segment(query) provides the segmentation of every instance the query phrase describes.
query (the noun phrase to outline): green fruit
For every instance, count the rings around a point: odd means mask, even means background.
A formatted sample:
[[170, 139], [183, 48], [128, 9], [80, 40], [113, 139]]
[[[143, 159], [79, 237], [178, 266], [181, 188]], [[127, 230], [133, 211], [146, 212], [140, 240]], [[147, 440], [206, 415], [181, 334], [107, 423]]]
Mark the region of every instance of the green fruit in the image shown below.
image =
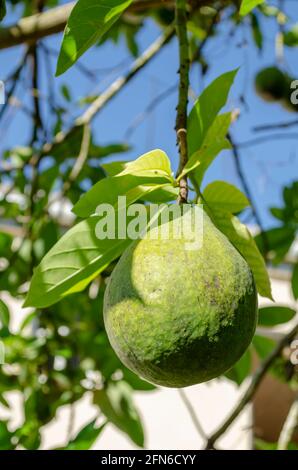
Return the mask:
[[[238, 361], [250, 343], [254, 334], [257, 320], [257, 295], [252, 274], [246, 262], [228, 240], [213, 224], [204, 212], [203, 221], [203, 240], [202, 247], [191, 250], [186, 249], [186, 242], [193, 231], [193, 223], [188, 220], [183, 238], [177, 239], [173, 236], [173, 221], [168, 222], [170, 236], [168, 240], [156, 239], [144, 239], [133, 242], [124, 253], [109, 279], [104, 301], [104, 317], [106, 329], [112, 346], [123, 363], [130, 369], [150, 382], [169, 387], [183, 387], [207, 381], [224, 373]], [[151, 234], [158, 229], [152, 228]]]
[[295, 90], [291, 87], [291, 85], [294, 80], [295, 79], [287, 75], [285, 77], [285, 84], [286, 82], [285, 88], [284, 95], [281, 102], [282, 106], [288, 111], [293, 112], [298, 112], [298, 104], [294, 104], [292, 101], [292, 95]]
[[273, 102], [281, 100], [284, 97], [286, 85], [286, 78], [283, 72], [276, 67], [269, 67], [260, 71], [257, 75], [255, 80], [255, 84], [256, 90], [260, 97], [266, 101]]
[[173, 23], [173, 22], [175, 18], [175, 14], [174, 10], [171, 10], [167, 8], [161, 8], [159, 9], [154, 11], [154, 16], [157, 22], [162, 26], [167, 26]]

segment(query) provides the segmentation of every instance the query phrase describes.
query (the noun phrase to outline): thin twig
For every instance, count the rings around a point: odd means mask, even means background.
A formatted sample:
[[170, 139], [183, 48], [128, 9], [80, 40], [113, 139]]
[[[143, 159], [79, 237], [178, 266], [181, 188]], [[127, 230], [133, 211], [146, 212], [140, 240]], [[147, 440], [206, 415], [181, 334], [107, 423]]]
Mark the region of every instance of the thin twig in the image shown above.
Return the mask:
[[234, 408], [224, 422], [209, 438], [207, 442], [206, 449], [213, 449], [217, 440], [225, 433], [254, 395], [263, 379], [270, 368], [281, 353], [282, 351], [296, 335], [298, 332], [298, 323], [297, 321], [288, 334], [283, 337], [268, 357], [263, 362], [256, 371], [250, 378], [242, 395]]
[[5, 101], [5, 102], [2, 107], [1, 105], [0, 112], [0, 121], [4, 115], [6, 110], [10, 103], [10, 100], [14, 93], [18, 84], [19, 79], [23, 70], [26, 65], [28, 55], [28, 51], [27, 49], [24, 55], [23, 55], [21, 60], [19, 64], [15, 70], [9, 78], [12, 82], [12, 84], [7, 94]]
[[260, 235], [262, 239], [263, 247], [265, 256], [267, 256], [269, 249], [269, 245], [267, 237], [265, 232], [263, 226], [260, 215], [259, 216], [258, 210], [254, 202], [253, 195], [248, 184], [244, 171], [242, 169], [241, 161], [237, 144], [235, 144], [234, 140], [230, 133], [228, 133], [228, 138], [232, 146], [232, 150], [234, 158], [235, 165], [238, 176], [242, 184], [243, 188], [250, 203], [253, 214], [256, 221], [260, 229]]
[[125, 140], [129, 140], [133, 133], [136, 129], [156, 107], [160, 105], [162, 101], [169, 97], [169, 96], [177, 90], [177, 82], [176, 84], [171, 86], [162, 92], [153, 99], [146, 108], [143, 112], [136, 116], [136, 117], [130, 125], [125, 133], [125, 137], [124, 138]]
[[62, 191], [58, 193], [56, 197], [50, 200], [45, 210], [47, 212], [52, 205], [65, 197], [70, 189], [73, 183], [78, 177], [82, 170], [85, 163], [88, 158], [89, 151], [91, 139], [91, 130], [89, 125], [85, 125], [84, 127], [81, 145], [80, 152], [70, 173], [67, 180], [64, 182], [63, 186]]
[[75, 422], [75, 415], [76, 417], [75, 410], [75, 404], [73, 403], [70, 404], [69, 415], [69, 419], [67, 429], [67, 444], [72, 439], [73, 435], [74, 426]]
[[291, 441], [296, 429], [298, 425], [298, 394], [297, 394], [286, 419], [279, 437], [277, 448], [279, 450], [287, 450], [288, 446]]
[[[175, 129], [177, 136], [177, 140], [179, 151], [179, 163], [178, 176], [181, 174], [188, 160], [187, 137], [187, 112], [189, 83], [189, 70], [190, 66], [189, 53], [189, 46], [187, 32], [187, 0], [176, 0], [176, 27], [179, 46], [179, 74], [180, 78], [179, 85], [179, 94], [177, 110], [176, 125]], [[179, 193], [179, 203], [187, 203], [188, 195], [188, 189], [187, 176], [180, 178], [179, 183], [180, 190]]]
[[253, 131], [257, 132], [270, 131], [270, 130], [283, 129], [296, 126], [298, 125], [298, 119], [290, 121], [277, 123], [267, 124], [257, 126], [253, 127]]
[[188, 411], [194, 425], [199, 435], [205, 439], [207, 439], [207, 436], [201, 424], [191, 403], [183, 389], [179, 389], [178, 392], [184, 404]]
[[125, 85], [147, 64], [151, 61], [163, 47], [174, 35], [174, 27], [172, 26], [165, 31], [163, 35], [153, 42], [145, 52], [138, 58], [134, 61], [128, 72], [124, 75], [118, 78], [101, 94], [98, 97], [87, 109], [81, 116], [76, 119], [72, 128], [65, 132], [61, 132], [56, 136], [52, 142], [47, 143], [43, 146], [42, 153], [45, 154], [49, 154], [55, 145], [63, 143], [74, 131], [77, 128], [83, 125], [89, 124], [92, 120], [113, 97], [122, 90]]
[[237, 147], [240, 148], [245, 148], [265, 143], [269, 141], [278, 140], [284, 140], [289, 139], [298, 140], [298, 133], [290, 133], [286, 134], [282, 133], [278, 133], [271, 135], [257, 138], [248, 140], [246, 141], [236, 143]]

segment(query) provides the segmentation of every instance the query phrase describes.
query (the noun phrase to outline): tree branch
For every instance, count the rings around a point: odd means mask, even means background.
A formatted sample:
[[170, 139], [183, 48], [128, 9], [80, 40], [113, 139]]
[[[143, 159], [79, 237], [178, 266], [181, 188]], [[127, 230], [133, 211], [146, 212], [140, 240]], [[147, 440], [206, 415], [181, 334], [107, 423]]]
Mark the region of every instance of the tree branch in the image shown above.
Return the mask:
[[265, 143], [269, 141], [270, 142], [273, 140], [281, 140], [292, 139], [297, 141], [298, 139], [298, 133], [275, 133], [275, 134], [264, 136], [257, 138], [253, 138], [249, 140], [241, 142], [239, 142], [236, 144], [238, 148], [247, 148], [252, 146], [259, 145]]
[[52, 150], [54, 146], [63, 143], [67, 137], [68, 137], [80, 127], [89, 124], [92, 120], [107, 103], [150, 61], [174, 35], [174, 27], [171, 26], [155, 41], [151, 45], [140, 57], [135, 60], [127, 73], [117, 79], [101, 94], [98, 97], [87, 109], [83, 114], [76, 119], [72, 128], [65, 132], [61, 132], [55, 136], [54, 141], [44, 144], [42, 151], [43, 154], [49, 154]]
[[[180, 160], [179, 164], [178, 175], [181, 174], [188, 160], [187, 137], [187, 109], [188, 101], [189, 79], [189, 70], [190, 66], [189, 53], [189, 48], [187, 32], [187, 0], [176, 0], [176, 27], [179, 46], [179, 61], [180, 65], [179, 70], [180, 79], [179, 88], [179, 94], [177, 110], [176, 125], [177, 140], [179, 149], [179, 154]], [[179, 203], [187, 203], [188, 195], [188, 188], [187, 177], [182, 177], [179, 182], [180, 189], [179, 196]]]
[[[13, 25], [0, 29], [0, 49], [3, 49], [19, 45], [25, 43], [33, 43], [42, 38], [62, 32], [64, 30], [70, 14], [76, 2], [71, 2], [28, 17], [23, 18]], [[127, 12], [133, 13], [160, 6], [174, 6], [174, 1], [170, 0], [136, 0], [127, 10]]]
[[264, 253], [266, 258], [269, 251], [269, 245], [267, 237], [263, 227], [263, 225], [256, 206], [254, 203], [253, 196], [248, 184], [243, 170], [242, 169], [238, 148], [233, 139], [230, 133], [228, 133], [228, 138], [232, 146], [232, 150], [234, 158], [235, 165], [237, 173], [247, 197], [249, 200], [255, 220], [259, 227], [260, 231], [260, 235], [262, 240]]
[[9, 78], [5, 80], [6, 82], [10, 80], [12, 81], [11, 87], [7, 93], [6, 99], [4, 104], [0, 109], [0, 120], [2, 119], [10, 102], [10, 100], [14, 94], [18, 84], [18, 82], [23, 70], [26, 65], [29, 52], [30, 51], [26, 50], [24, 55], [23, 55], [19, 64], [12, 74]]
[[298, 323], [297, 321], [288, 334], [284, 336], [271, 353], [259, 367], [251, 377], [238, 403], [224, 422], [209, 438], [207, 442], [206, 449], [213, 449], [216, 441], [223, 435], [238, 416], [254, 395], [267, 372], [273, 364], [282, 351], [296, 335], [298, 332]]
[[277, 448], [279, 450], [287, 450], [288, 446], [291, 441], [296, 429], [298, 425], [298, 395], [297, 395], [291, 407], [287, 417], [284, 424], [283, 428], [279, 437]]
[[253, 131], [258, 132], [274, 130], [279, 129], [285, 129], [291, 127], [297, 126], [298, 124], [298, 119], [295, 119], [295, 120], [277, 123], [270, 124], [266, 124], [253, 127]]
[[178, 389], [178, 392], [183, 402], [189, 413], [191, 419], [200, 437], [207, 439], [206, 433], [205, 432], [199, 420], [193, 407], [184, 390], [182, 389]]

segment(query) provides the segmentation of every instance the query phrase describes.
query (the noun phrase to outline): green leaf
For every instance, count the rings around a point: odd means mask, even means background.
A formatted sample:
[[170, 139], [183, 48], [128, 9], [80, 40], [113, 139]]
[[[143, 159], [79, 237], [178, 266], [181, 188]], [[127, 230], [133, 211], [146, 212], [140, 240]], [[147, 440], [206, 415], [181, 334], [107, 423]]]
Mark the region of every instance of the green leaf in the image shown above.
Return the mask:
[[228, 378], [233, 381], [237, 383], [237, 385], [241, 385], [245, 378], [250, 374], [252, 363], [250, 350], [248, 349], [247, 349], [240, 359], [225, 375]]
[[122, 370], [123, 374], [123, 378], [134, 390], [143, 391], [151, 391], [156, 389], [157, 387], [154, 385], [142, 379], [137, 375], [128, 369], [127, 368], [123, 368]]
[[258, 49], [261, 51], [263, 47], [263, 44], [264, 40], [263, 35], [258, 18], [253, 12], [251, 15], [251, 21], [252, 35], [255, 43]]
[[298, 46], [298, 24], [294, 25], [292, 29], [291, 29], [286, 32], [284, 32], [283, 36], [284, 44], [289, 47], [294, 47]]
[[226, 104], [230, 90], [238, 70], [238, 69], [225, 73], [212, 82], [203, 92], [196, 102], [189, 115], [188, 120], [188, 147], [189, 159], [198, 150], [199, 150], [209, 129], [222, 107]]
[[0, 402], [3, 407], [7, 408], [7, 410], [10, 410], [10, 405], [9, 403], [4, 396], [0, 394]]
[[77, 224], [64, 235], [45, 256], [34, 272], [29, 291], [24, 306], [29, 306], [41, 308], [47, 307], [62, 299], [66, 295], [83, 290], [93, 278], [94, 278], [102, 271], [114, 260], [118, 258], [129, 244], [132, 241], [128, 239], [107, 239], [101, 240], [96, 237], [96, 226], [101, 218], [100, 216], [93, 216]]
[[273, 340], [269, 338], [263, 336], [257, 335], [255, 335], [252, 342], [253, 346], [261, 360], [266, 359], [273, 350], [276, 344], [277, 343]]
[[94, 393], [94, 403], [98, 405], [101, 410], [108, 420], [121, 430], [129, 435], [129, 436], [138, 446], [143, 447], [144, 443], [144, 433], [139, 415], [133, 403], [132, 396], [132, 389], [127, 383], [123, 381], [113, 383], [109, 383], [105, 389], [99, 390]]
[[292, 288], [292, 292], [295, 300], [297, 300], [298, 298], [298, 265], [297, 263], [294, 267], [292, 275], [291, 284]]
[[[80, 199], [75, 205], [72, 211], [78, 216], [84, 218], [89, 216], [95, 213], [98, 206], [102, 204], [111, 204], [116, 210], [118, 207], [118, 196], [126, 196], [126, 205], [128, 206], [140, 199], [148, 193], [155, 189], [164, 186], [157, 183], [160, 179], [156, 179], [156, 183], [150, 177], [149, 181], [147, 177], [137, 177], [130, 175], [123, 175], [125, 176], [108, 177], [101, 180], [95, 185], [85, 194]], [[150, 180], [151, 184], [148, 184]]]
[[236, 187], [224, 181], [215, 181], [208, 185], [205, 189], [203, 193], [203, 198], [207, 203], [209, 207], [213, 208], [218, 209], [232, 213], [236, 213], [240, 212], [250, 205], [249, 201], [245, 195]]
[[11, 439], [13, 435], [8, 429], [7, 426], [6, 421], [0, 421], [0, 450], [9, 450], [13, 449], [13, 445], [11, 443]]
[[122, 171], [115, 176], [108, 177], [101, 180], [96, 184], [85, 194], [81, 198], [73, 208], [73, 212], [80, 217], [87, 217], [95, 213], [97, 207], [101, 204], [111, 204], [115, 209], [118, 205], [118, 196], [126, 196], [127, 205], [131, 204], [139, 199], [147, 193], [173, 182], [173, 178], [171, 174], [171, 169], [169, 160], [165, 153], [159, 150], [155, 150], [144, 155], [132, 162], [127, 163]]
[[59, 450], [86, 450], [90, 449], [97, 439], [100, 434], [103, 430], [106, 424], [105, 423], [98, 427], [95, 427], [96, 419], [88, 424], [78, 433], [76, 437], [69, 442], [67, 446]]
[[0, 327], [7, 327], [9, 326], [10, 316], [9, 310], [6, 304], [0, 299]]
[[[153, 203], [164, 203], [172, 201], [178, 198], [179, 192], [179, 188], [175, 187], [174, 188], [172, 184], [168, 184], [148, 192], [141, 196], [141, 199]], [[118, 161], [114, 162], [105, 163], [101, 165], [105, 171], [109, 176], [114, 176], [120, 173], [125, 169], [128, 162], [126, 161]]]
[[255, 438], [254, 441], [254, 446], [256, 450], [261, 450], [268, 451], [277, 450], [277, 443], [271, 442], [267, 442], [259, 438]]
[[72, 98], [71, 97], [70, 91], [67, 85], [63, 84], [61, 87], [61, 93], [63, 97], [64, 97], [67, 102], [71, 102]]
[[124, 11], [132, 2], [132, 0], [79, 0], [74, 7], [71, 13], [66, 27], [58, 61], [56, 75], [61, 75], [67, 70], [92, 46], [101, 39], [101, 38], [119, 18]]
[[264, 3], [265, 0], [242, 0], [242, 2], [240, 8], [240, 15], [243, 16], [247, 15], [252, 10], [257, 6], [263, 3]]
[[125, 167], [119, 176], [130, 174], [131, 175], [137, 176], [158, 177], [156, 176], [164, 177], [170, 182], [173, 180], [172, 175], [171, 164], [169, 159], [165, 152], [159, 149], [155, 149], [141, 156], [135, 160], [125, 164]]
[[101, 165], [102, 167], [105, 171], [108, 176], [115, 176], [120, 173], [125, 169], [128, 162], [126, 161], [116, 161], [114, 162], [104, 163]]
[[296, 314], [296, 311], [290, 308], [282, 306], [270, 306], [264, 307], [259, 309], [259, 320], [258, 324], [261, 326], [273, 326], [290, 321]]
[[193, 172], [192, 179], [198, 187], [199, 187], [207, 170], [215, 158], [222, 150], [231, 148], [231, 144], [226, 138], [227, 133], [231, 122], [231, 113], [227, 113], [217, 116], [209, 129], [201, 147], [198, 151], [194, 152], [188, 161], [182, 173], [179, 177], [180, 178], [186, 174]]
[[[280, 263], [284, 258], [290, 249], [295, 239], [295, 229], [291, 227], [283, 226], [284, 227], [279, 227], [266, 231], [263, 236], [266, 238], [267, 246], [266, 248], [270, 250], [274, 256], [272, 259], [272, 263], [276, 265]], [[262, 235], [258, 234], [255, 238], [255, 240], [261, 252], [265, 251], [264, 243]]]
[[153, 203], [165, 203], [170, 202], [177, 199], [179, 195], [179, 189], [178, 187], [174, 187], [171, 185], [163, 185], [159, 187], [158, 187], [149, 192], [146, 192], [141, 198], [142, 200]]
[[268, 274], [264, 260], [252, 236], [246, 226], [240, 222], [238, 218], [227, 212], [218, 210], [212, 210], [211, 215], [214, 222], [217, 226], [227, 237], [238, 250], [246, 260], [252, 270], [258, 291], [260, 295], [272, 299], [270, 280]]
[[2, 21], [6, 15], [6, 0], [0, 0], [0, 21]]

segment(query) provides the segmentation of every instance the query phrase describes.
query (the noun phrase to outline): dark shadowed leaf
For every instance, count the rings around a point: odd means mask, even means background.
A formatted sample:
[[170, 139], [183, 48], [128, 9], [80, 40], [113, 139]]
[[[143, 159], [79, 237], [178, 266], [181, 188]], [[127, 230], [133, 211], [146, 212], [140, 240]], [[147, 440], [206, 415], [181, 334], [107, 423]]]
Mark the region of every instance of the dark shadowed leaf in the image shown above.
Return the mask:
[[213, 209], [210, 213], [215, 224], [227, 237], [243, 256], [252, 270], [259, 295], [272, 299], [272, 297], [270, 281], [264, 260], [252, 236], [246, 226], [240, 222], [238, 218], [230, 213], [221, 210]]
[[292, 292], [295, 299], [296, 301], [298, 298], [298, 265], [297, 263], [294, 267], [292, 275], [291, 286], [292, 284]]
[[264, 360], [271, 353], [274, 348], [276, 344], [277, 343], [273, 340], [269, 338], [263, 336], [257, 335], [253, 338], [253, 346], [261, 360]]
[[251, 371], [252, 362], [251, 357], [251, 353], [249, 349], [243, 354], [243, 355], [240, 359], [225, 375], [226, 377], [240, 385], [250, 373]]
[[282, 306], [270, 306], [264, 307], [259, 309], [259, 325], [264, 326], [272, 326], [288, 322], [296, 315], [296, 311], [290, 308]]
[[106, 424], [105, 423], [98, 427], [95, 426], [96, 420], [94, 420], [89, 423], [78, 433], [76, 437], [69, 442], [67, 446], [60, 450], [86, 450], [90, 449], [97, 439], [100, 434], [103, 430]]
[[133, 403], [132, 396], [132, 390], [128, 384], [123, 381], [113, 383], [109, 383], [106, 389], [99, 390], [94, 393], [94, 403], [99, 406], [102, 412], [107, 418], [112, 423], [121, 430], [129, 435], [129, 436], [138, 446], [143, 447], [144, 443], [144, 433], [139, 415]]
[[0, 298], [0, 327], [2, 326], [7, 327], [9, 326], [10, 316], [9, 310], [6, 304]]
[[6, 0], [0, 0], [0, 21], [2, 21], [6, 14]]

